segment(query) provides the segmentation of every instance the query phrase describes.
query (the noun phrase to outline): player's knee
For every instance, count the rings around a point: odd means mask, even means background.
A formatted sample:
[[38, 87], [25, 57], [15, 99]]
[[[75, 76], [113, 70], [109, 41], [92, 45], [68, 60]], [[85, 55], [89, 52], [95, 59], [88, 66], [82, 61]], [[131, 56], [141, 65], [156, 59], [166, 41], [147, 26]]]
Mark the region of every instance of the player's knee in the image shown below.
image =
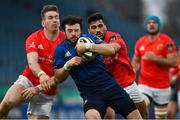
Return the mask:
[[155, 107], [155, 115], [156, 119], [165, 119], [167, 116], [167, 107], [165, 106], [163, 107]]
[[98, 111], [94, 109], [92, 109], [88, 110], [85, 114], [85, 118], [88, 119], [101, 119], [101, 117]]

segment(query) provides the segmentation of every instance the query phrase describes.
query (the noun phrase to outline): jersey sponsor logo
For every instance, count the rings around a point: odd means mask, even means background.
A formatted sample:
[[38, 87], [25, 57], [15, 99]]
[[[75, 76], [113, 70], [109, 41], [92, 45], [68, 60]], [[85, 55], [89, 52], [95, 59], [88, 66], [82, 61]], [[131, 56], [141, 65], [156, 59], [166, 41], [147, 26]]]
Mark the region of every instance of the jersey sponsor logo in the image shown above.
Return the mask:
[[159, 44], [156, 48], [158, 50], [162, 49], [163, 48], [163, 44]]
[[145, 47], [143, 46], [141, 46], [139, 50], [141, 51], [145, 50]]
[[88, 101], [89, 100], [85, 100], [83, 104], [85, 105]]
[[36, 48], [35, 43], [36, 42], [32, 42], [29, 46], [29, 48]]
[[67, 57], [72, 56], [70, 52], [68, 50], [65, 55], [65, 57]]
[[112, 41], [116, 40], [117, 39], [115, 35], [113, 36], [111, 36], [109, 40]]
[[38, 44], [38, 49], [44, 49], [42, 44], [40, 44], [39, 46]]
[[173, 47], [172, 43], [168, 43], [166, 46], [167, 50], [171, 51], [172, 49], [173, 51]]

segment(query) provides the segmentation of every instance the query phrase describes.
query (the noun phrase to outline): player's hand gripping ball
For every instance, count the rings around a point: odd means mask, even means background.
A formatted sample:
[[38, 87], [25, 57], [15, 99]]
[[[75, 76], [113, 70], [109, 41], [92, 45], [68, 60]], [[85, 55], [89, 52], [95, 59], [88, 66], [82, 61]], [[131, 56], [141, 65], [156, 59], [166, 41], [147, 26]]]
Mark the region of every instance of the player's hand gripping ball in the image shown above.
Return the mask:
[[77, 42], [77, 44], [82, 43], [84, 43], [86, 46], [87, 52], [83, 53], [82, 58], [86, 61], [91, 61], [95, 59], [96, 55], [96, 54], [91, 51], [92, 49], [92, 44], [94, 43], [93, 40], [89, 39], [91, 38], [85, 37], [80, 37]]

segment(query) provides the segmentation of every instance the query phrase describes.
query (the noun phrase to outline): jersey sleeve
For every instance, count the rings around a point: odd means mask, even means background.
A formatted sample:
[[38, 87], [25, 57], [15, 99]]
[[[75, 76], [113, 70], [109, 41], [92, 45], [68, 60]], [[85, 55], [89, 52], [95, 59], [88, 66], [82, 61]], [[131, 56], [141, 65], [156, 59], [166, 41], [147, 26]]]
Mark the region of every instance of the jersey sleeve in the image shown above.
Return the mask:
[[57, 69], [63, 67], [63, 65], [64, 65], [66, 61], [65, 62], [64, 56], [64, 54], [65, 56], [64, 51], [61, 46], [58, 45], [55, 49], [54, 54], [54, 69]]
[[110, 45], [112, 43], [116, 43], [120, 45], [121, 47], [124, 43], [124, 41], [120, 35], [116, 33], [117, 34], [112, 35], [109, 39], [110, 43], [109, 41]]
[[36, 38], [34, 34], [30, 35], [26, 40], [26, 53], [34, 52], [38, 52], [38, 43], [37, 36]]
[[169, 54], [176, 53], [177, 50], [175, 45], [173, 41], [169, 36], [168, 38], [167, 36], [165, 45], [166, 49], [165, 47], [166, 51], [166, 54]]

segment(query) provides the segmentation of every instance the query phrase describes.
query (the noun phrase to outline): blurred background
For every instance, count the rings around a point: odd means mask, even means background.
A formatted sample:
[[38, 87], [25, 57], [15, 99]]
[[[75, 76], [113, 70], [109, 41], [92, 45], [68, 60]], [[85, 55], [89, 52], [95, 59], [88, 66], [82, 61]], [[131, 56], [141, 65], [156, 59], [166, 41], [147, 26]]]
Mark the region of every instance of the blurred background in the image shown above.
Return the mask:
[[[1, 13], [0, 22], [0, 55], [1, 53], [0, 62], [0, 101], [3, 97], [8, 88], [9, 88], [22, 72], [27, 62], [25, 51], [25, 41], [28, 35], [40, 28], [41, 28], [41, 24], [40, 11], [43, 5], [50, 4], [55, 4], [60, 8], [60, 14], [61, 18], [69, 14], [74, 15], [78, 15], [83, 18], [84, 26], [83, 31], [87, 33], [87, 19], [88, 15], [96, 11], [99, 11], [103, 14], [108, 26], [109, 30], [115, 31], [120, 33], [125, 41], [128, 47], [130, 58], [132, 58], [135, 41], [146, 32], [143, 27], [143, 22], [144, 18], [148, 15], [156, 15], [160, 17], [161, 21], [161, 31], [167, 34], [172, 37], [176, 45], [176, 46], [180, 45], [180, 14], [177, 12], [180, 11], [180, 0], [2, 0], [0, 6], [0, 15]], [[59, 86], [58, 94], [52, 109], [52, 113], [51, 118], [53, 119], [57, 118], [68, 119], [80, 119], [84, 118], [82, 110], [82, 100], [79, 96], [79, 93], [73, 81], [70, 77], [64, 83]], [[27, 119], [26, 114], [27, 104], [25, 103], [13, 109], [9, 114], [9, 118], [18, 118]]]

